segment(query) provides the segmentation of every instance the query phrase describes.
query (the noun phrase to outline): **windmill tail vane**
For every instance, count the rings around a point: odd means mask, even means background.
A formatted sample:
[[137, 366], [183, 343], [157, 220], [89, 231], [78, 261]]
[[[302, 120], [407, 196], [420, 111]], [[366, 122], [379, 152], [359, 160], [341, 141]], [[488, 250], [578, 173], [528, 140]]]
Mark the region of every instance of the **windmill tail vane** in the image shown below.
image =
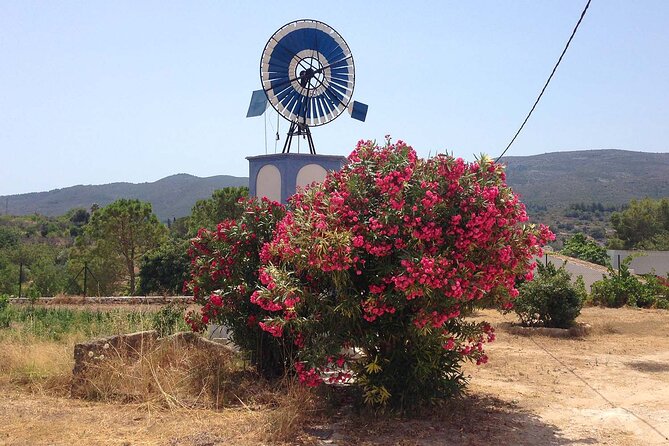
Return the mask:
[[289, 152], [292, 136], [304, 136], [309, 142], [310, 152], [315, 154], [310, 128], [328, 123], [336, 118], [346, 109], [355, 120], [365, 121], [368, 108], [366, 104], [352, 100], [355, 81], [355, 69], [351, 52], [346, 42], [336, 31], [323, 22], [307, 19], [290, 22], [278, 30], [268, 41], [261, 57], [260, 70], [262, 89], [253, 92], [246, 117], [262, 116], [270, 104], [283, 118], [291, 122], [283, 153]]

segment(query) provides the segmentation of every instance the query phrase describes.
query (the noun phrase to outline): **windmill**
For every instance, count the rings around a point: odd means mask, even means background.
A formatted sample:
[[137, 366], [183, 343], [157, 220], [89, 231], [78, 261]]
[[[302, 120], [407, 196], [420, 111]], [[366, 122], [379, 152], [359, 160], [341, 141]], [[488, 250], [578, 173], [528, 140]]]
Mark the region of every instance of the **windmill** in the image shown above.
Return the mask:
[[365, 122], [368, 105], [352, 100], [355, 81], [355, 69], [352, 53], [341, 35], [327, 24], [316, 20], [303, 19], [288, 23], [275, 32], [268, 41], [263, 51], [260, 64], [260, 74], [262, 89], [253, 92], [247, 117], [261, 116], [265, 111], [268, 103], [284, 118], [290, 122], [289, 129], [282, 153], [289, 153], [293, 136], [302, 136], [308, 140], [310, 154], [316, 154], [310, 128], [326, 124], [337, 118], [344, 110], [348, 110], [352, 118]]

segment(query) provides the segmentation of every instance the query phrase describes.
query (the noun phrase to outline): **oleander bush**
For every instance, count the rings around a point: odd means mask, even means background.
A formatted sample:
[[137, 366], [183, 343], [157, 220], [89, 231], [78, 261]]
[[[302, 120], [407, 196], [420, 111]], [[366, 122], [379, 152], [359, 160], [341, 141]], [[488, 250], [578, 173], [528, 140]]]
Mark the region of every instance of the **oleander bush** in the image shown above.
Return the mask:
[[259, 326], [259, 322], [270, 316], [270, 312], [254, 304], [250, 298], [259, 285], [260, 249], [265, 243], [270, 241], [276, 224], [285, 214], [284, 206], [266, 199], [240, 199], [236, 206], [240, 206], [239, 218], [226, 220], [218, 224], [216, 230], [201, 229], [191, 243], [189, 251], [192, 278], [186, 286], [194, 295], [195, 302], [201, 305], [200, 312], [190, 311], [186, 319], [194, 331], [204, 331], [208, 324], [221, 324], [229, 329], [231, 338], [249, 357], [251, 361], [266, 378], [284, 375], [292, 346], [278, 341]]
[[483, 344], [494, 339], [494, 329], [486, 322], [472, 322], [463, 317], [477, 308], [491, 305], [508, 308], [517, 294], [516, 279], [531, 277], [534, 256], [541, 255], [541, 246], [554, 237], [547, 227], [529, 225], [525, 207], [506, 184], [503, 167], [485, 156], [472, 164], [445, 154], [426, 160], [418, 159], [414, 150], [403, 142], [391, 143], [389, 138], [384, 146], [361, 140], [341, 171], [327, 174], [326, 180], [291, 198], [291, 210], [277, 225], [272, 239], [261, 248], [260, 287], [250, 295], [250, 301], [265, 313], [254, 313], [259, 327], [278, 340], [292, 343], [296, 350], [294, 366], [301, 382], [311, 386], [328, 383], [349, 383], [360, 400], [374, 407], [390, 406], [402, 410], [418, 405], [435, 403], [458, 392], [466, 380], [460, 368], [464, 361], [487, 362]]

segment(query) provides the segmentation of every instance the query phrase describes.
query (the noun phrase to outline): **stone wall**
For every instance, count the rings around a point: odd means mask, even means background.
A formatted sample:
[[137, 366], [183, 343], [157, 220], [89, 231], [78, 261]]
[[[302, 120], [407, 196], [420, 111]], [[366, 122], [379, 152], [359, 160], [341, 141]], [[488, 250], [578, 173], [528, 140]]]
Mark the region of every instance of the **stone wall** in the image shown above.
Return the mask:
[[159, 339], [157, 331], [151, 330], [140, 332], [107, 337], [76, 344], [74, 348], [74, 363], [71, 387], [71, 397], [84, 397], [87, 393], [87, 374], [93, 364], [97, 367], [107, 359], [121, 359], [125, 361], [137, 361], [143, 356], [159, 348], [170, 344], [176, 348], [191, 347], [217, 354], [223, 353], [230, 356], [236, 353], [236, 349], [231, 344], [210, 341], [197, 334], [190, 332], [183, 332]]

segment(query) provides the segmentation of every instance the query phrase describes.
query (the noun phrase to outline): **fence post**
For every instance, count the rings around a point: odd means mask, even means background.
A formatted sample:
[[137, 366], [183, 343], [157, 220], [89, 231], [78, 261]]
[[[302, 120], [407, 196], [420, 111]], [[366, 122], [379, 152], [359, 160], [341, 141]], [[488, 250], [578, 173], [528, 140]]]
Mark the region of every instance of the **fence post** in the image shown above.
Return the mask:
[[621, 256], [619, 253], [617, 256], [617, 257], [618, 276], [620, 276], [620, 272], [621, 260]]
[[545, 266], [547, 266], [548, 262], [548, 255], [549, 254], [545, 253]]
[[84, 296], [85, 298], [87, 295], [87, 276], [88, 270], [87, 263], [85, 263], [84, 266], [84, 284], [83, 288]]
[[22, 290], [23, 269], [23, 264], [24, 263], [20, 262], [19, 281], [19, 287], [18, 296], [19, 300], [21, 298]]

